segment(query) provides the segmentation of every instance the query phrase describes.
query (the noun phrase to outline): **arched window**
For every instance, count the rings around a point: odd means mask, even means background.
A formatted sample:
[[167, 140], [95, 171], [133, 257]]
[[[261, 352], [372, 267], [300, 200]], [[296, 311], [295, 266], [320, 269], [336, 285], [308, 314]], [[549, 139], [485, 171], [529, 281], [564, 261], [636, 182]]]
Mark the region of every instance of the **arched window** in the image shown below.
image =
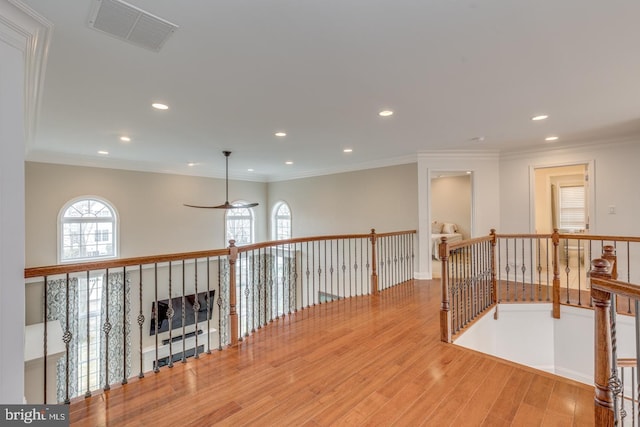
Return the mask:
[[[226, 213], [226, 244], [230, 240], [235, 240], [235, 245], [238, 246], [250, 244], [254, 242], [254, 218], [252, 209], [248, 208], [237, 208], [235, 209], [229, 209]], [[246, 203], [238, 200], [237, 202], [231, 203], [234, 205], [241, 205]]]
[[292, 238], [291, 213], [289, 206], [286, 202], [281, 202], [276, 205], [274, 210], [273, 221], [274, 238], [277, 240], [283, 240]]
[[60, 262], [81, 261], [115, 257], [118, 255], [117, 246], [118, 231], [117, 226], [117, 217], [115, 209], [106, 201], [92, 196], [72, 200], [63, 207], [59, 216], [59, 244], [58, 257]]

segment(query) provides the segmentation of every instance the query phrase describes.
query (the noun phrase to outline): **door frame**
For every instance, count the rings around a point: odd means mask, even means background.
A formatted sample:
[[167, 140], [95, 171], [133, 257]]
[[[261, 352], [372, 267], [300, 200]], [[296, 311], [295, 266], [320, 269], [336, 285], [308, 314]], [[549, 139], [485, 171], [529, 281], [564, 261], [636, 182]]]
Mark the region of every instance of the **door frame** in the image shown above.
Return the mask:
[[595, 177], [595, 160], [591, 160], [556, 163], [547, 163], [529, 166], [529, 196], [530, 200], [529, 225], [530, 233], [536, 233], [536, 222], [535, 218], [536, 208], [536, 197], [535, 174], [537, 169], [564, 167], [583, 165], [585, 166], [585, 178], [587, 213], [587, 221], [588, 227], [584, 232], [589, 234], [594, 232], [596, 226], [595, 205], [595, 187], [594, 183]]

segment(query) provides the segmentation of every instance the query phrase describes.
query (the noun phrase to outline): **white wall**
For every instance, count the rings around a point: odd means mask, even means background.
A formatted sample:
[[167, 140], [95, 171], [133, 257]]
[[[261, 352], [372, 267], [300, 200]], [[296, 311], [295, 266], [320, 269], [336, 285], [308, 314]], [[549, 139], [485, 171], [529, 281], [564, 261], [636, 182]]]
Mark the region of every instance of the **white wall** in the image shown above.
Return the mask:
[[24, 327], [25, 305], [24, 282], [24, 231], [25, 227], [24, 210], [24, 175], [25, 113], [25, 60], [32, 35], [38, 30], [39, 24], [6, 1], [0, 0], [0, 7], [0, 268], [0, 403], [11, 404], [22, 403], [24, 394]]
[[[640, 222], [637, 218], [640, 207], [637, 185], [640, 180], [640, 169], [637, 164], [640, 154], [640, 139], [621, 142], [603, 142], [598, 145], [589, 145], [568, 149], [550, 149], [525, 153], [502, 155], [500, 159], [500, 206], [501, 218], [499, 232], [504, 233], [525, 232], [530, 229], [531, 205], [529, 168], [593, 162], [594, 169], [591, 173], [590, 182], [595, 194], [590, 202], [595, 211], [591, 219], [591, 234], [640, 236]], [[616, 214], [608, 214], [609, 205], [616, 205]]]
[[[592, 385], [594, 380], [594, 311], [587, 308], [561, 306], [561, 319], [553, 319], [551, 315], [552, 304], [500, 304], [498, 308], [499, 315], [496, 321], [493, 317], [494, 310], [486, 314], [455, 340], [455, 344], [518, 363]], [[617, 321], [618, 358], [635, 358], [635, 332], [632, 317], [619, 315]]]
[[[224, 248], [228, 245], [224, 236], [224, 210], [214, 209], [196, 209], [183, 206], [184, 203], [194, 204], [215, 205], [223, 203], [225, 194], [224, 180], [188, 176], [27, 162], [26, 167], [26, 258], [27, 266], [51, 265], [57, 263], [57, 220], [60, 210], [69, 200], [81, 196], [92, 195], [101, 197], [112, 203], [117, 210], [120, 229], [120, 257], [128, 257]], [[266, 240], [266, 183], [230, 181], [229, 186], [230, 203], [238, 199], [260, 203], [254, 210], [256, 217], [256, 241]]]

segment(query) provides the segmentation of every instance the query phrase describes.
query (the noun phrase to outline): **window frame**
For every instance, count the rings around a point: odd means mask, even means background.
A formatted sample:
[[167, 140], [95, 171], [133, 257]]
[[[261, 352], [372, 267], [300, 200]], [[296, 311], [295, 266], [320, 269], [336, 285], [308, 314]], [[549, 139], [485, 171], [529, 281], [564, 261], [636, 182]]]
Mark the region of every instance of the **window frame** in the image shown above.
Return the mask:
[[[92, 262], [98, 260], [105, 260], [118, 258], [120, 254], [119, 241], [119, 214], [113, 203], [101, 197], [93, 195], [83, 195], [67, 201], [59, 211], [57, 221], [57, 263], [62, 264]], [[112, 247], [112, 254], [99, 256], [89, 256], [67, 259], [63, 257], [64, 253], [64, 226], [71, 223], [81, 224], [84, 223], [111, 223], [113, 232]], [[111, 212], [111, 216], [104, 219], [99, 219], [95, 217], [75, 220], [66, 220], [65, 213], [69, 208], [78, 203], [87, 200], [98, 202], [104, 205]], [[98, 230], [94, 230], [88, 233], [96, 237]]]
[[[292, 217], [290, 205], [284, 201], [279, 201], [274, 207], [272, 215], [272, 238], [275, 240], [279, 240], [279, 233], [278, 220], [283, 219], [288, 219], [289, 223], [288, 237], [286, 239], [292, 238]], [[289, 212], [288, 216], [283, 215], [279, 215], [279, 210], [285, 205]]]

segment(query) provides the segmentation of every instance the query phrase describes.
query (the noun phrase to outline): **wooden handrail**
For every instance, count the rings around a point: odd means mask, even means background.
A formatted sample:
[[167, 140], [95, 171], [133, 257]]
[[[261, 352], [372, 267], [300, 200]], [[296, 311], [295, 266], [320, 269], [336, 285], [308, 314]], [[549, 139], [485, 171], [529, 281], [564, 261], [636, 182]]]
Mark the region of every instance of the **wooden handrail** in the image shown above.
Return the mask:
[[[33, 267], [24, 268], [24, 279], [89, 271], [111, 269], [115, 268], [179, 261], [187, 259], [200, 259], [208, 257], [229, 256], [230, 252], [229, 248], [208, 250], [136, 257], [110, 259], [102, 261], [95, 261]], [[358, 238], [371, 239], [371, 233], [364, 234], [326, 235], [264, 242], [237, 247], [238, 254], [262, 248], [289, 244], [340, 239], [354, 239]], [[416, 234], [416, 230], [402, 231], [376, 234], [377, 238], [391, 236], [411, 234]]]
[[[270, 241], [239, 246], [238, 250], [240, 253], [274, 246], [278, 246], [290, 244], [302, 243], [316, 241], [321, 241], [345, 239], [370, 239], [371, 233], [365, 234], [355, 234], [333, 235], [327, 235], [307, 237], [287, 239]], [[376, 233], [376, 238], [412, 234], [416, 234], [417, 230], [408, 230], [404, 231], [383, 233]]]
[[102, 270], [130, 266], [134, 266], [184, 260], [189, 259], [199, 259], [209, 257], [228, 256], [230, 252], [228, 248], [224, 249], [219, 249], [159, 255], [114, 259], [102, 261], [97, 261], [67, 264], [25, 268], [24, 273], [24, 278], [29, 278], [40, 277], [96, 270]]

